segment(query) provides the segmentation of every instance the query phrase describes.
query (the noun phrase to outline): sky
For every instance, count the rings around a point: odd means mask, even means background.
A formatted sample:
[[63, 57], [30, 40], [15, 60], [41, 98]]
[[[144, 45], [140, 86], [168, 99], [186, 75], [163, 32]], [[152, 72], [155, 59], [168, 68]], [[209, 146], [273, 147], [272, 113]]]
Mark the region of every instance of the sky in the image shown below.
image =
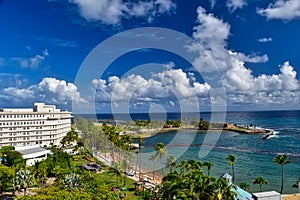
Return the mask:
[[[291, 110], [300, 109], [299, 73], [300, 69], [300, 0], [294, 0], [161, 0], [130, 1], [120, 0], [31, 0], [27, 1], [17, 0], [0, 0], [0, 107], [32, 107], [34, 102], [44, 102], [48, 104], [54, 104], [58, 107], [80, 113], [91, 112], [103, 113], [118, 112], [154, 112], [207, 111], [225, 109], [230, 111], [251, 110]], [[185, 57], [179, 54], [179, 50], [187, 53]]]

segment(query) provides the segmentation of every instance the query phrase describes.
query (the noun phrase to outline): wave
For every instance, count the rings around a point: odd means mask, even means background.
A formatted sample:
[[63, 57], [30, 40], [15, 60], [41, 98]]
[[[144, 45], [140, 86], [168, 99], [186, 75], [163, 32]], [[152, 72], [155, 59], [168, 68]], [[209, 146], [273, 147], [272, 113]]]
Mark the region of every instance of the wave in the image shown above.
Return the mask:
[[[271, 155], [285, 155], [293, 157], [299, 157], [300, 159], [300, 152], [298, 153], [290, 153], [274, 151], [270, 150], [256, 149], [240, 147], [225, 146], [209, 144], [200, 143], [198, 144], [190, 144], [192, 145], [184, 144], [170, 144], [166, 146], [169, 147], [185, 147], [189, 146], [193, 147], [197, 146], [212, 147], [215, 149], [226, 150], [239, 152], [254, 153], [264, 154]], [[144, 146], [148, 148], [153, 147], [151, 146]]]

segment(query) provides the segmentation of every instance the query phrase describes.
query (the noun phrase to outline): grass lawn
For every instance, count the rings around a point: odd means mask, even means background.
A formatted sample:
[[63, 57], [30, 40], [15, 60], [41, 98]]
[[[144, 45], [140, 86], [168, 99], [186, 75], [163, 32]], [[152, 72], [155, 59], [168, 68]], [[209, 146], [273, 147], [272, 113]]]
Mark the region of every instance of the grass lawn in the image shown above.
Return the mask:
[[[99, 175], [105, 180], [107, 184], [111, 185], [113, 187], [118, 186], [120, 189], [124, 187], [128, 189], [127, 190], [126, 192], [127, 194], [127, 198], [124, 199], [131, 200], [138, 200], [139, 198], [139, 197], [135, 195], [135, 181], [131, 179], [126, 177], [126, 185], [124, 186], [124, 176], [120, 177], [118, 177], [118, 185], [116, 181], [116, 176], [111, 174], [109, 171], [107, 171], [100, 174]], [[121, 195], [124, 195], [124, 193], [125, 192], [121, 191]]]

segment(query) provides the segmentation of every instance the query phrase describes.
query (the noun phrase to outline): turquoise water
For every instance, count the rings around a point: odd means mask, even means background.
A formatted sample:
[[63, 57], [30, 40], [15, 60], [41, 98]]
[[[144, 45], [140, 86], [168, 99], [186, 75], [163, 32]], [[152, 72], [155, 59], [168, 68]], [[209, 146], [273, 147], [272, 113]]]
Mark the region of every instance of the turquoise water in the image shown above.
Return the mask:
[[[269, 185], [264, 185], [262, 190], [280, 190], [281, 180], [281, 166], [272, 162], [273, 158], [278, 154], [286, 154], [293, 162], [285, 166], [285, 182], [284, 193], [292, 193], [298, 190], [291, 187], [300, 177], [300, 111], [270, 111], [268, 112], [235, 112], [227, 113], [226, 117], [226, 121], [244, 125], [254, 124], [259, 127], [273, 130], [276, 136], [267, 140], [262, 140], [262, 135], [240, 134], [229, 132], [222, 133], [219, 138], [216, 132], [209, 132], [210, 136], [215, 139], [218, 138], [217, 143], [213, 146], [213, 142], [208, 141], [204, 141], [206, 134], [202, 132], [197, 133], [192, 131], [170, 132], [162, 134], [157, 134], [150, 138], [144, 140], [144, 144], [143, 152], [154, 152], [153, 148], [158, 142], [162, 142], [167, 145], [168, 153], [177, 157], [177, 161], [183, 160], [194, 159], [203, 161], [205, 160], [213, 162], [214, 166], [211, 172], [216, 177], [220, 176], [225, 172], [231, 173], [231, 169], [226, 160], [227, 154], [232, 154], [236, 156], [235, 173], [235, 183], [247, 182], [251, 187], [251, 191], [258, 191], [259, 187], [252, 184], [253, 180], [258, 176], [262, 176], [269, 181]], [[208, 155], [203, 158], [199, 159], [199, 151], [201, 147], [213, 147]], [[180, 114], [174, 114], [167, 116], [171, 119], [176, 119], [180, 118]], [[205, 113], [199, 117], [209, 120], [211, 114]], [[149, 167], [149, 162], [144, 160], [147, 166]], [[192, 144], [185, 144], [192, 140]]]

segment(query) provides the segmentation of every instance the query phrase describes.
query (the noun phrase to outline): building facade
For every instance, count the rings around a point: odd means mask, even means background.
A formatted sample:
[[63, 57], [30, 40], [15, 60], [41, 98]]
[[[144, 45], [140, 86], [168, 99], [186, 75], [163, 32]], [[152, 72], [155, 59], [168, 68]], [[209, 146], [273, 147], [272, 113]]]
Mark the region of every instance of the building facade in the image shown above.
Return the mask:
[[43, 103], [34, 103], [33, 108], [29, 109], [0, 109], [0, 148], [3, 146], [8, 146], [8, 145], [16, 147], [35, 146], [39, 146], [60, 145], [61, 140], [71, 129], [71, 123], [72, 113], [68, 111], [64, 110], [56, 109], [56, 106], [52, 105], [46, 105]]

